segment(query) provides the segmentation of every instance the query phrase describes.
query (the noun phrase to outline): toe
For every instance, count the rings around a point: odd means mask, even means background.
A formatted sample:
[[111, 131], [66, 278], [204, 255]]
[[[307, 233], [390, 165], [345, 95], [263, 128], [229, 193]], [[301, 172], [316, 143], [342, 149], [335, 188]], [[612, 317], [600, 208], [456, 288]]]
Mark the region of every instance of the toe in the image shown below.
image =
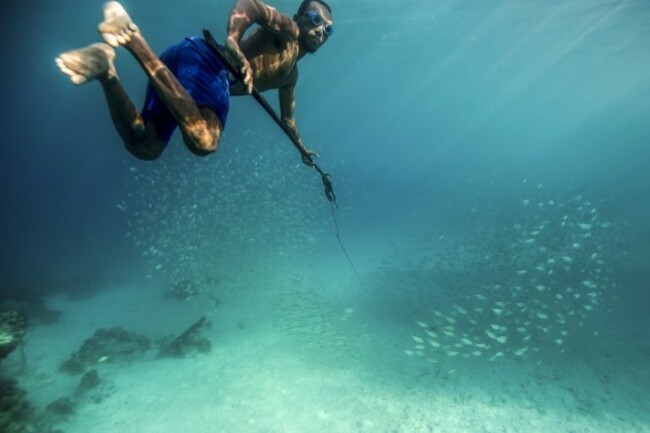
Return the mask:
[[57, 58], [56, 59], [55, 61], [60, 70], [64, 73], [68, 75], [72, 75], [73, 71], [69, 68], [68, 63], [66, 60], [65, 55], [62, 55]]
[[103, 33], [102, 35], [106, 43], [113, 47], [119, 47], [119, 42], [115, 35], [108, 33]]
[[74, 84], [79, 85], [84, 84], [87, 80], [87, 78], [85, 76], [77, 74], [73, 74], [72, 76], [71, 74], [71, 80]]

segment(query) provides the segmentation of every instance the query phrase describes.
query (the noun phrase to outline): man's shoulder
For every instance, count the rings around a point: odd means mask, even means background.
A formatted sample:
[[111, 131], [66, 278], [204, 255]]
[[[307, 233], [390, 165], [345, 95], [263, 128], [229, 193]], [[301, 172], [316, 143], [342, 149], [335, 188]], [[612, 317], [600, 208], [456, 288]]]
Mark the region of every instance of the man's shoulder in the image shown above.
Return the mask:
[[299, 34], [299, 29], [297, 24], [292, 17], [278, 10], [271, 6], [261, 2], [258, 3], [265, 9], [264, 17], [264, 21], [267, 21], [262, 26], [273, 32], [280, 37], [288, 39], [297, 39]]
[[280, 37], [289, 40], [297, 40], [299, 36], [299, 28], [295, 21], [290, 17], [283, 14], [283, 18], [282, 23], [279, 27], [277, 34]]

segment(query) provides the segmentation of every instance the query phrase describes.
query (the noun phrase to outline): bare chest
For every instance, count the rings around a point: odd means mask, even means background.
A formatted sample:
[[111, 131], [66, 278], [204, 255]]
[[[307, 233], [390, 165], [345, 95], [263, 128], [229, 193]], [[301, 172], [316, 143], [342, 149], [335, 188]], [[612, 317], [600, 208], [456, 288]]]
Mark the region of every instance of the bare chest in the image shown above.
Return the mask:
[[253, 37], [258, 35], [253, 35], [242, 45], [242, 49], [248, 60], [253, 71], [253, 76], [255, 87], [261, 91], [282, 87], [288, 84], [295, 79], [295, 71], [299, 50], [297, 41], [279, 41], [274, 38], [267, 38]]

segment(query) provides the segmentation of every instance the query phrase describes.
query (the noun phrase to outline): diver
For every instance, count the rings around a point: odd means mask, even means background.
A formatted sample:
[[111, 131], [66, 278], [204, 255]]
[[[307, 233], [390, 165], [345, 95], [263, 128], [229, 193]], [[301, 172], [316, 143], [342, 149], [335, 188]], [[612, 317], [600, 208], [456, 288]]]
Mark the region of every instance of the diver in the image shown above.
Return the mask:
[[[297, 61], [309, 53], [315, 53], [333, 33], [331, 8], [323, 0], [304, 0], [292, 18], [257, 0], [237, 0], [229, 16], [225, 54], [230, 64], [240, 71], [241, 80], [235, 80], [210, 44], [203, 37], [190, 37], [167, 49], [158, 58], [120, 3], [113, 1], [104, 3], [104, 21], [97, 27], [106, 43], [97, 43], [61, 54], [56, 60], [58, 67], [77, 85], [97, 80], [102, 86], [113, 122], [128, 151], [138, 158], [151, 161], [160, 156], [177, 126], [189, 151], [197, 155], [204, 156], [216, 151], [225, 125], [230, 103], [230, 97], [250, 94], [254, 88], [259, 91], [278, 89], [281, 118], [296, 138], [305, 164], [313, 165], [311, 158], [317, 154], [305, 146], [297, 131], [294, 114], [296, 104], [295, 89], [298, 77]], [[123, 46], [133, 55], [149, 78], [143, 110], [139, 113], [119, 80], [114, 63], [115, 47]], [[260, 26], [244, 38], [244, 33], [255, 24]]]

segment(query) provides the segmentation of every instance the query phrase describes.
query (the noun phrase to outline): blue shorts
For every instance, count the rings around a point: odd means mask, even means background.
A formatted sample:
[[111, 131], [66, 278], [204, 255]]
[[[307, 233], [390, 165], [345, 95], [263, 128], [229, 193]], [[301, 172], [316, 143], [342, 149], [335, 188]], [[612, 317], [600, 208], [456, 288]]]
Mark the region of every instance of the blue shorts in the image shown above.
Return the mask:
[[[221, 122], [225, 127], [230, 101], [230, 83], [227, 69], [220, 59], [207, 44], [204, 39], [197, 37], [183, 39], [179, 44], [170, 47], [161, 54], [160, 59], [165, 64], [200, 107], [207, 107], [213, 110]], [[145, 122], [153, 122], [158, 136], [167, 143], [178, 125], [170, 112], [160, 98], [153, 86], [148, 83], [144, 106], [140, 115]]]

